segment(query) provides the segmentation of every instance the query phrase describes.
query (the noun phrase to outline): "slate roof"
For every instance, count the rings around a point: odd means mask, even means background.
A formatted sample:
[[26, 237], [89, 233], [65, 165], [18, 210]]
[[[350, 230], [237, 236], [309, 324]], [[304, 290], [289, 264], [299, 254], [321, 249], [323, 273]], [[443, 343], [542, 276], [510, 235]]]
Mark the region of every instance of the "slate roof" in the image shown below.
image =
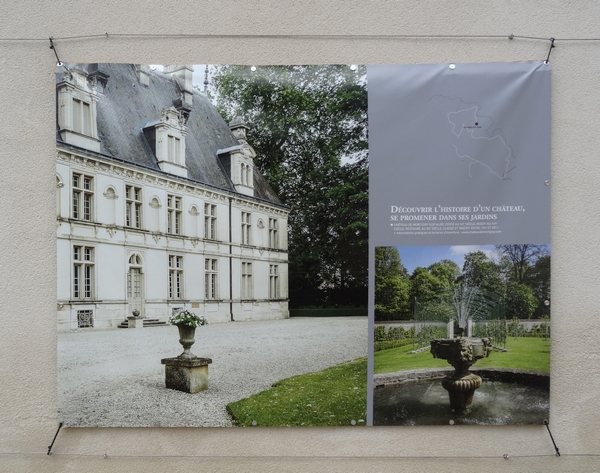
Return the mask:
[[[150, 85], [146, 87], [140, 84], [134, 65], [113, 63], [111, 64], [97, 64], [97, 71], [109, 76], [107, 84], [97, 103], [97, 117], [98, 135], [101, 141], [101, 153], [107, 157], [152, 169], [162, 173], [158, 165], [157, 160], [142, 130], [149, 124], [160, 120], [162, 111], [174, 106], [181, 96], [181, 92], [176, 80], [158, 71], [149, 71]], [[185, 140], [186, 146], [186, 162], [189, 180], [226, 190], [236, 192], [234, 187], [217, 156], [217, 151], [237, 146], [239, 142], [233, 135], [227, 124], [209, 100], [202, 94], [195, 91], [193, 95], [193, 104], [186, 127], [188, 133]], [[281, 205], [281, 201], [255, 166], [254, 171], [254, 197]], [[63, 80], [59, 71], [56, 82]]]

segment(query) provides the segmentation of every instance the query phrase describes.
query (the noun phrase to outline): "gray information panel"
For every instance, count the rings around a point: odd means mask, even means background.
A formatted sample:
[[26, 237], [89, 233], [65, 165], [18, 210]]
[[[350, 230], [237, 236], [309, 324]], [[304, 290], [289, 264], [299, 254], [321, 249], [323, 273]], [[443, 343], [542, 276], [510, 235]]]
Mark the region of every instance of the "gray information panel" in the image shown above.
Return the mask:
[[534, 243], [548, 243], [550, 231], [550, 194], [547, 182], [550, 178], [550, 67], [542, 62], [514, 63], [415, 65], [378, 65], [368, 67], [369, 101], [370, 200], [370, 236], [372, 245], [420, 245]]
[[[550, 293], [550, 66], [542, 62], [514, 63], [411, 65], [377, 65], [367, 67], [369, 127], [369, 185], [370, 313], [368, 397], [368, 425], [541, 424], [549, 411]], [[480, 376], [467, 371], [480, 358], [477, 368], [493, 367], [493, 375], [482, 370]], [[462, 355], [479, 351], [465, 362]], [[457, 371], [448, 375], [449, 363]], [[475, 348], [484, 342], [490, 349]]]

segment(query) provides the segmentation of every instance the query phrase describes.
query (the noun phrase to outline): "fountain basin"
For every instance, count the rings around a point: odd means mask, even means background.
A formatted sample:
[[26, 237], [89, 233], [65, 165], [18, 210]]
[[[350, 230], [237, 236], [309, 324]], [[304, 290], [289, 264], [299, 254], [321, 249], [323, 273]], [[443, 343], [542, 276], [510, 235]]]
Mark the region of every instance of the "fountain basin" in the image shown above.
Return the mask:
[[520, 424], [543, 424], [549, 413], [549, 374], [534, 371], [492, 368], [473, 369], [472, 372], [486, 380], [474, 393], [475, 402], [466, 410], [453, 410], [448, 403], [448, 394], [442, 385], [442, 380], [454, 371], [450, 369], [435, 369], [415, 370], [375, 375], [374, 380], [373, 425], [431, 425], [468, 424], [491, 425]]

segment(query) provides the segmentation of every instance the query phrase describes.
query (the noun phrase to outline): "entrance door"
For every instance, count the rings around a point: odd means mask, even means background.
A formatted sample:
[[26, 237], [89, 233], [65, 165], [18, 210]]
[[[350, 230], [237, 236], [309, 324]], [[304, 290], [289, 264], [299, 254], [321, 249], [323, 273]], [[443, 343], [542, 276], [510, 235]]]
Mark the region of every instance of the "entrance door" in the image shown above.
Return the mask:
[[133, 268], [133, 267], [129, 269], [127, 281], [127, 293], [129, 308], [129, 316], [136, 308], [143, 317], [142, 297], [142, 273], [140, 268]]

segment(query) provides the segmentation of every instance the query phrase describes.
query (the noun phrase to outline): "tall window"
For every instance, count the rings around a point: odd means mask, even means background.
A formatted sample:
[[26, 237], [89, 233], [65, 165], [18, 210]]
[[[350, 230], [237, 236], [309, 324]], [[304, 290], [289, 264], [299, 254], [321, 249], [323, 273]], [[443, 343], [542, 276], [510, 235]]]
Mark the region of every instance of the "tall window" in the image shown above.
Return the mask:
[[93, 177], [77, 173], [73, 173], [72, 178], [72, 217], [75, 219], [87, 221], [92, 221], [93, 215], [92, 215], [94, 188], [93, 187]]
[[217, 206], [214, 204], [208, 204], [208, 203], [204, 205], [205, 224], [204, 239], [216, 239], [216, 218]]
[[207, 258], [205, 261], [205, 298], [208, 300], [213, 299], [217, 299], [217, 259], [213, 259]]
[[172, 162], [177, 164], [181, 164], [180, 153], [180, 145], [181, 141], [179, 138], [169, 135], [168, 136], [168, 160]]
[[183, 198], [171, 195], [167, 195], [167, 210], [168, 214], [167, 219], [167, 233], [175, 234], [178, 235], [182, 234], [181, 228], [182, 208], [182, 199]]
[[73, 99], [73, 130], [76, 132], [87, 135], [91, 135], [91, 108], [90, 104], [77, 99]]
[[241, 183], [244, 185], [251, 186], [251, 181], [250, 176], [251, 166], [247, 164], [241, 163], [240, 165]]
[[93, 298], [94, 257], [94, 248], [85, 246], [73, 246], [73, 300], [84, 300]]
[[241, 299], [244, 300], [252, 299], [253, 295], [252, 276], [252, 263], [248, 262], [242, 262], [242, 278], [241, 295]]
[[178, 299], [182, 299], [183, 289], [183, 256], [169, 255], [169, 298], [177, 300]]
[[278, 265], [269, 265], [269, 299], [279, 299], [279, 282]]
[[127, 296], [129, 303], [141, 300], [141, 290], [142, 292], [141, 277], [142, 261], [140, 255], [132, 255], [129, 259], [129, 270], [127, 274]]
[[247, 212], [241, 212], [241, 220], [242, 240], [242, 244], [249, 245], [251, 241], [250, 237], [251, 235], [251, 214]]
[[278, 223], [277, 219], [271, 218], [269, 218], [269, 247], [272, 248], [277, 248], [279, 247], [278, 242]]
[[126, 185], [126, 226], [136, 228], [141, 228], [141, 215], [142, 207], [141, 188], [128, 185]]

